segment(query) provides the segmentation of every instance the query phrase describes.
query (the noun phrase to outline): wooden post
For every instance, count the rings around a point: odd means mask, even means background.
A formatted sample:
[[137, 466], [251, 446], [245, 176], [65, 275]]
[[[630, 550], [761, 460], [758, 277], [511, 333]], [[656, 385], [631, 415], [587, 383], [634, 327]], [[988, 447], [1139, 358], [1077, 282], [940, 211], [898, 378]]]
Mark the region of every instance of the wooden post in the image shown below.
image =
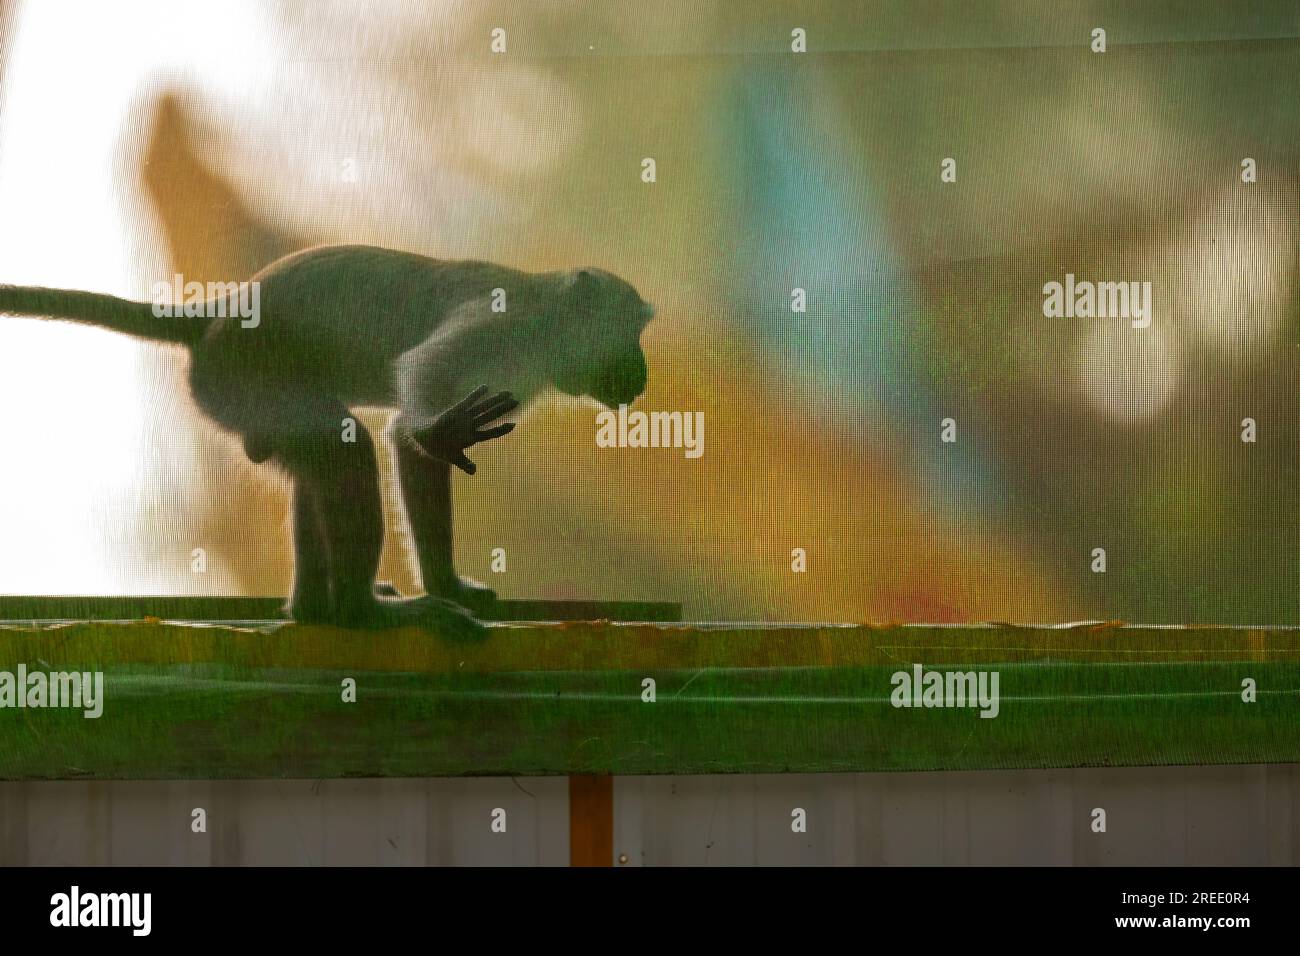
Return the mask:
[[609, 775], [595, 776], [582, 775], [569, 777], [570, 866], [588, 866], [613, 867], [613, 777]]

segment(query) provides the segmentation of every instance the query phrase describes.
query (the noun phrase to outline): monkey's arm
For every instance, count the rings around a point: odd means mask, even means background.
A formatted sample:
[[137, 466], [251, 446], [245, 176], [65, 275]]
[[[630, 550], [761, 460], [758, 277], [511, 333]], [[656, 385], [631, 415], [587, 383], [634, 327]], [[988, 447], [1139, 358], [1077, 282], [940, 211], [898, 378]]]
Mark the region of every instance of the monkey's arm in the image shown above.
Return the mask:
[[480, 385], [461, 400], [438, 414], [431, 424], [411, 432], [410, 438], [419, 451], [428, 457], [452, 463], [471, 476], [476, 472], [476, 465], [465, 455], [465, 450], [475, 444], [508, 434], [516, 426], [512, 421], [488, 428], [492, 422], [518, 407], [518, 402], [508, 391], [489, 395], [488, 385]]
[[[492, 315], [488, 299], [471, 299], [453, 310], [429, 338], [400, 356], [394, 369], [400, 412], [394, 437], [414, 448], [421, 456], [456, 465], [468, 474], [475, 474], [476, 466], [465, 456], [465, 449], [477, 443], [506, 434], [514, 428], [509, 422], [489, 429], [489, 424], [518, 407], [516, 396], [528, 398], [529, 385], [513, 372], [512, 349], [499, 332], [500, 317]], [[502, 378], [513, 389], [488, 396], [488, 385], [482, 385], [466, 394], [471, 384], [482, 380], [502, 382]]]

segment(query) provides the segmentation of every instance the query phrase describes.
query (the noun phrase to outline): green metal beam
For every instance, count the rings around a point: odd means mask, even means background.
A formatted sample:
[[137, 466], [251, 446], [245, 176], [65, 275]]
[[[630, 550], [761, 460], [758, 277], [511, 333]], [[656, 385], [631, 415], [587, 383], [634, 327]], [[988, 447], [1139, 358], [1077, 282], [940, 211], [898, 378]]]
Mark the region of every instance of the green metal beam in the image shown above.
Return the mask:
[[[0, 626], [0, 706], [4, 672], [101, 671], [105, 681], [102, 716], [88, 720], [79, 709], [0, 707], [0, 779], [299, 777], [914, 770], [1299, 761], [1300, 757], [1300, 633], [1293, 629], [1079, 627], [1075, 628], [786, 626], [578, 623], [493, 625], [484, 641], [458, 645], [417, 629], [374, 633], [290, 625], [245, 627], [99, 622], [51, 626]], [[984, 719], [971, 707], [895, 707], [896, 674], [913, 674], [916, 665], [929, 669], [998, 673], [998, 716]], [[344, 702], [346, 679], [356, 682], [355, 702]], [[1247, 680], [1255, 686], [1254, 702], [1242, 699]]]

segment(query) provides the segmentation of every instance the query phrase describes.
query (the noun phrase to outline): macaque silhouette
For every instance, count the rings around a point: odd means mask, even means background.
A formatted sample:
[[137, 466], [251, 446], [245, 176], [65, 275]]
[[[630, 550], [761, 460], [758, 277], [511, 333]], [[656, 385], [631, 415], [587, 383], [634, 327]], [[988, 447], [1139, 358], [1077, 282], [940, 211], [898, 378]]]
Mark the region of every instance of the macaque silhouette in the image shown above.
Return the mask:
[[[482, 627], [465, 609], [492, 600], [493, 593], [456, 575], [453, 564], [450, 465], [476, 473], [466, 449], [512, 431], [514, 423], [493, 424], [549, 384], [569, 395], [590, 397], [611, 408], [630, 403], [646, 388], [647, 368], [639, 339], [654, 311], [626, 281], [599, 269], [531, 274], [485, 262], [436, 260], [413, 254], [365, 246], [325, 246], [288, 255], [256, 274], [258, 314], [241, 316], [239, 289], [232, 283], [217, 296], [184, 311], [203, 315], [161, 317], [154, 305], [93, 293], [0, 285], [0, 313], [76, 321], [190, 349], [190, 387], [197, 404], [220, 426], [240, 436], [251, 461], [277, 463], [293, 481], [294, 580], [285, 612], [295, 620], [369, 629], [424, 623], [454, 637], [478, 634]], [[354, 405], [397, 409], [389, 437], [395, 445], [400, 483], [425, 592], [422, 598], [401, 599], [375, 582], [384, 529], [374, 440], [349, 409]]]

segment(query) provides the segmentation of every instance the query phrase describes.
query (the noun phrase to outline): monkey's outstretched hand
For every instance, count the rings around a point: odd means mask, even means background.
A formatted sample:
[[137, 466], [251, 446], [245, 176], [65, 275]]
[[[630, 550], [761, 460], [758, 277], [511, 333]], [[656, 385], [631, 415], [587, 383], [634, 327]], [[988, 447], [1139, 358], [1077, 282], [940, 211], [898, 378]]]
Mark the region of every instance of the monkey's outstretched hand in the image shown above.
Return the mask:
[[510, 422], [487, 428], [490, 423], [518, 407], [519, 403], [508, 391], [488, 396], [488, 385], [480, 385], [465, 397], [439, 414], [430, 425], [412, 432], [411, 437], [417, 448], [427, 456], [451, 463], [470, 475], [476, 474], [476, 466], [465, 454], [465, 449], [475, 444], [505, 435], [514, 429], [516, 423]]

